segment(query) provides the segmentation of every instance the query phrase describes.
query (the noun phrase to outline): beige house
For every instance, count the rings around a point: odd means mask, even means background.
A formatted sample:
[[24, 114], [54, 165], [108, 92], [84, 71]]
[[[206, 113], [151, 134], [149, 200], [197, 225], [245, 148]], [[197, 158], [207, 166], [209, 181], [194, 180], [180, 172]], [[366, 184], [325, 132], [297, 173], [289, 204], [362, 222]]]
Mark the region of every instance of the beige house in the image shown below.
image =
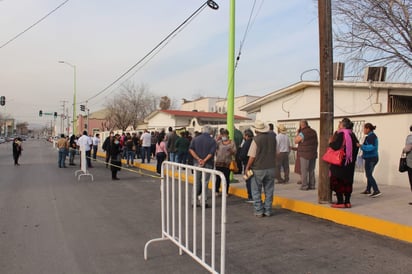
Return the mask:
[[222, 98], [216, 97], [203, 97], [198, 99], [190, 101], [191, 100], [182, 99], [182, 103], [180, 109], [180, 110], [185, 111], [191, 111], [195, 110], [199, 112], [217, 112], [216, 107], [216, 103], [220, 100], [222, 100]]
[[[260, 98], [261, 97], [256, 96], [244, 95], [243, 96], [239, 96], [234, 98], [234, 115], [237, 115], [247, 117], [253, 120], [255, 120], [255, 113], [249, 113], [245, 111], [240, 110], [241, 107], [256, 100]], [[221, 113], [226, 113], [227, 111], [227, 99], [222, 99], [218, 101], [217, 101], [215, 107], [216, 112]]]
[[[407, 186], [407, 176], [398, 172], [397, 167], [406, 136], [409, 134], [409, 127], [412, 123], [412, 84], [367, 81], [363, 82], [356, 82], [334, 81], [334, 106], [335, 128], [342, 117], [348, 117], [355, 123], [354, 130], [361, 142], [363, 138], [363, 125], [368, 122], [377, 126], [376, 133], [379, 139], [379, 148], [380, 160], [374, 172], [378, 183], [383, 184]], [[270, 93], [242, 107], [241, 110], [256, 114], [257, 119], [276, 124], [285, 124], [292, 138], [295, 135], [299, 120], [304, 119], [308, 120], [312, 128], [319, 132], [320, 104], [320, 93], [319, 82], [309, 82], [303, 81]], [[356, 174], [355, 179], [365, 181], [365, 174]]]
[[[167, 129], [169, 126], [175, 129], [184, 128], [192, 132], [196, 130], [200, 130], [203, 125], [214, 125], [217, 127], [224, 127], [226, 124], [227, 115], [225, 114], [211, 112], [189, 111], [177, 110], [160, 110], [152, 113], [145, 119], [147, 123], [147, 128], [150, 130], [158, 130]], [[235, 115], [235, 123], [245, 122], [251, 120], [249, 118]]]

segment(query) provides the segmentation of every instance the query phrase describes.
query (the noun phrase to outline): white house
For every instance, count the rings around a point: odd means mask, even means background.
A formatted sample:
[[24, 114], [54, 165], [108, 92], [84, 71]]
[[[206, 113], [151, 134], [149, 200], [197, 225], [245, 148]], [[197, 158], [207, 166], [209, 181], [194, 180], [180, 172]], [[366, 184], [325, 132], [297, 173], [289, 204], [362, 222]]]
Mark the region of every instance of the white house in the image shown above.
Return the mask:
[[[397, 167], [406, 136], [409, 134], [409, 127], [412, 123], [412, 84], [404, 83], [374, 82], [375, 81], [356, 82], [334, 81], [334, 107], [335, 127], [342, 117], [348, 117], [355, 123], [354, 132], [361, 141], [363, 135], [362, 130], [365, 123], [369, 122], [377, 126], [376, 133], [379, 139], [379, 146], [380, 160], [375, 170], [378, 183], [392, 185], [407, 186], [407, 176], [398, 172]], [[304, 119], [308, 120], [312, 128], [319, 132], [320, 104], [320, 93], [319, 82], [309, 82], [303, 81], [270, 93], [242, 107], [241, 110], [256, 114], [256, 119], [277, 124], [284, 123], [293, 137], [296, 132], [299, 120]], [[364, 176], [356, 176], [355, 178], [364, 178]]]
[[216, 103], [223, 98], [215, 97], [201, 97], [201, 98], [194, 100], [190, 101], [185, 99], [182, 99], [182, 103], [180, 109], [180, 110], [187, 111], [191, 111], [195, 110], [199, 112], [217, 112], [216, 107]]

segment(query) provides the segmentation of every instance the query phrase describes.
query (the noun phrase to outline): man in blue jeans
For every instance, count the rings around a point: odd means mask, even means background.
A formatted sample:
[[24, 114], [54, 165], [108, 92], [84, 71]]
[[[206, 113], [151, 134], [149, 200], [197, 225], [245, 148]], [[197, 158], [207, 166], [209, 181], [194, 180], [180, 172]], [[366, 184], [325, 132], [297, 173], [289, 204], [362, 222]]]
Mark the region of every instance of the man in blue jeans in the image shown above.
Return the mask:
[[[216, 150], [216, 142], [211, 135], [212, 135], [213, 129], [207, 125], [203, 127], [203, 133], [193, 139], [189, 147], [189, 153], [193, 156], [194, 160], [194, 165], [200, 167], [206, 168], [213, 169], [214, 165], [214, 157]], [[197, 202], [197, 206], [200, 206], [201, 194], [205, 195], [206, 205], [204, 206], [208, 207], [207, 200], [207, 187], [210, 177], [210, 173], [205, 173], [205, 179], [206, 180], [202, 181], [202, 172], [195, 171], [196, 175], [196, 188]]]
[[[248, 174], [249, 170], [253, 170], [253, 176], [251, 179], [251, 185], [252, 195], [254, 202], [254, 213], [256, 217], [271, 216], [274, 190], [276, 151], [276, 134], [269, 134], [269, 126], [261, 121], [257, 120], [253, 127], [256, 134], [252, 142], [248, 152], [249, 159], [245, 169], [245, 175]], [[263, 203], [261, 199], [262, 187], [265, 195], [265, 200]]]

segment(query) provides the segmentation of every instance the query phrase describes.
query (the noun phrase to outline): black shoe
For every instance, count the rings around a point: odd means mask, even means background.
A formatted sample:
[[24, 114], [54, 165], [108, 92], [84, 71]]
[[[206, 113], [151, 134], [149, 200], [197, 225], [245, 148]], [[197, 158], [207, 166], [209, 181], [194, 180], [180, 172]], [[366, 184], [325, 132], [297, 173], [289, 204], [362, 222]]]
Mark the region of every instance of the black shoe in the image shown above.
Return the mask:
[[375, 191], [377, 192], [372, 192], [374, 193], [370, 195], [370, 197], [375, 198], [380, 196], [383, 194], [379, 191]]
[[112, 180], [121, 180], [119, 178], [115, 177], [116, 178], [112, 178]]

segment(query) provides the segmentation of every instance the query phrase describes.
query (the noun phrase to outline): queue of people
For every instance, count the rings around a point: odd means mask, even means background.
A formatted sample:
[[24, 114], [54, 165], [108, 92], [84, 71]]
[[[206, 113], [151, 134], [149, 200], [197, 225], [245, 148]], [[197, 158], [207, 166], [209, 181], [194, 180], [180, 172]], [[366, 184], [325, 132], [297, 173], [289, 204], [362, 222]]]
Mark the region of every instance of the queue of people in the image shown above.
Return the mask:
[[[228, 129], [221, 128], [216, 136], [213, 127], [205, 126], [202, 133], [196, 132], [193, 137], [186, 131], [178, 133], [171, 128], [161, 132], [128, 133], [122, 135], [111, 133], [102, 144], [102, 148], [106, 153], [106, 168], [110, 164], [113, 180], [118, 180], [117, 173], [121, 168], [121, 160], [126, 158], [126, 167], [133, 167], [135, 158], [140, 158], [143, 163], [149, 163], [154, 156], [157, 161], [156, 172], [160, 175], [162, 162], [167, 160], [184, 164], [192, 164], [196, 166], [219, 170], [223, 173], [227, 183], [225, 189], [221, 189], [220, 177], [217, 177], [215, 188], [216, 195], [229, 194], [230, 178], [231, 171], [229, 167], [232, 161], [236, 161], [240, 170], [244, 175], [248, 197], [246, 202], [254, 204], [254, 214], [258, 217], [271, 215], [275, 179], [279, 183], [288, 183], [290, 179], [289, 156], [291, 151], [296, 151], [295, 172], [300, 174], [300, 190], [308, 191], [316, 189], [315, 171], [318, 147], [318, 139], [317, 132], [311, 128], [306, 120], [301, 120], [294, 140], [295, 146], [291, 145], [287, 128], [280, 123], [277, 127], [277, 135], [273, 129], [273, 124], [266, 124], [261, 121], [256, 121], [252, 128], [243, 131], [243, 139], [240, 143], [230, 139]], [[376, 126], [365, 122], [363, 132], [365, 136], [363, 143], [359, 141], [353, 132], [353, 122], [348, 118], [344, 118], [339, 123], [338, 128], [329, 141], [329, 147], [334, 150], [343, 149], [345, 157], [340, 164], [330, 164], [329, 169], [330, 188], [336, 195], [336, 200], [331, 206], [335, 208], [352, 208], [351, 198], [353, 189], [355, 166], [358, 154], [362, 154], [367, 184], [362, 194], [375, 198], [382, 195], [373, 174], [375, 168], [379, 161], [378, 149], [379, 145], [378, 138], [375, 132]], [[92, 167], [90, 159], [95, 159], [100, 141], [99, 133], [92, 137], [85, 132], [77, 139], [73, 134], [69, 139], [62, 134], [57, 142], [58, 154], [58, 167], [65, 168], [65, 156], [69, 156], [70, 165], [75, 165], [74, 160], [79, 147], [86, 150], [87, 167]], [[407, 137], [403, 151], [407, 158], [409, 183], [412, 189], [412, 133]], [[201, 193], [205, 191], [200, 172], [196, 172], [196, 190], [199, 206]], [[261, 200], [262, 191], [265, 195], [265, 201]], [[205, 181], [209, 182], [209, 176], [204, 176]], [[155, 142], [153, 150], [153, 139]]]

